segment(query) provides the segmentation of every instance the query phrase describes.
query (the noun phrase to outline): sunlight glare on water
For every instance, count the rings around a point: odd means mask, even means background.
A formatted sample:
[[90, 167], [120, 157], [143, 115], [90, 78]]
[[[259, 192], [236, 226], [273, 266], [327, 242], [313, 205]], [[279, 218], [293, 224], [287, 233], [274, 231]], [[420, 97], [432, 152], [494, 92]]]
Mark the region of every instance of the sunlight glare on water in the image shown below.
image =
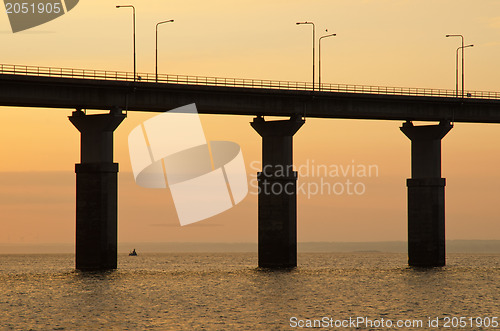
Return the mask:
[[461, 316], [470, 317], [498, 316], [500, 297], [500, 255], [449, 254], [447, 267], [427, 270], [406, 267], [406, 254], [363, 253], [299, 253], [299, 268], [292, 270], [270, 271], [256, 268], [257, 262], [255, 253], [172, 253], [168, 254], [141, 254], [136, 257], [119, 255], [119, 269], [115, 271], [82, 273], [73, 270], [73, 255], [0, 255], [0, 326], [5, 329], [40, 330], [108, 329], [125, 330], [148, 329], [207, 329], [221, 330], [248, 329], [290, 329], [290, 318], [307, 319], [320, 319], [324, 316], [335, 319], [346, 319], [361, 316], [376, 319], [419, 319], [426, 322], [429, 317]]

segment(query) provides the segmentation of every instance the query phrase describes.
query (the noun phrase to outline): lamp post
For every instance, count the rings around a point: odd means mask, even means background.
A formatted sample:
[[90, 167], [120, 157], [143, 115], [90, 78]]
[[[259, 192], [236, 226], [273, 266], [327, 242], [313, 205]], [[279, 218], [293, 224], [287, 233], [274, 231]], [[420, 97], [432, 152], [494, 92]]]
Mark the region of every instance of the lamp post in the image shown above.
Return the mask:
[[161, 24], [165, 23], [174, 22], [174, 21], [172, 18], [171, 20], [163, 21], [156, 24], [156, 41], [155, 48], [156, 52], [155, 53], [155, 79], [157, 83], [158, 81], [158, 26]]
[[[334, 33], [332, 34], [325, 35], [319, 38], [319, 91], [321, 91], [321, 40], [324, 38], [335, 36], [337, 35]], [[327, 30], [326, 31], [327, 33]]]
[[[462, 46], [461, 46], [457, 48], [456, 56], [457, 78], [458, 76], [458, 55], [460, 48], [462, 51], [462, 98], [464, 98], [464, 63], [463, 59], [464, 49], [469, 47], [473, 47], [475, 45], [471, 44], [470, 45]], [[457, 98], [458, 96], [458, 81], [457, 83]]]
[[[460, 47], [462, 50], [462, 96], [463, 98], [464, 90], [464, 48], [466, 48], [466, 46], [464, 46], [464, 39], [463, 35], [457, 34], [449, 34], [445, 36], [448, 37], [460, 37], [461, 39], [461, 47]], [[458, 54], [457, 52], [457, 57], [456, 76], [456, 82], [457, 98], [458, 96], [458, 75], [459, 77], [458, 68]]]
[[313, 41], [312, 48], [313, 53], [312, 60], [312, 66], [313, 74], [312, 72], [313, 82], [313, 93], [315, 89], [315, 26], [313, 22], [309, 22], [305, 21], [307, 22], [298, 22], [296, 23], [297, 25], [308, 24], [312, 25], [313, 29], [313, 34], [312, 43]]
[[117, 5], [116, 8], [132, 8], [133, 10], [133, 52], [134, 70], [134, 83], [136, 80], [136, 22], [135, 7], [132, 5]]

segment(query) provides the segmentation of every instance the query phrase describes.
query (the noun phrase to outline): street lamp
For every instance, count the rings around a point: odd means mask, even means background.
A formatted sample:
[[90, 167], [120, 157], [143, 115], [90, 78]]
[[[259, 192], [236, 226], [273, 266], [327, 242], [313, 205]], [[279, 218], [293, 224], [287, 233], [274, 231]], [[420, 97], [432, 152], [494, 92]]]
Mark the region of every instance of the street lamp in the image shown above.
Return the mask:
[[[325, 35], [319, 38], [319, 91], [321, 91], [321, 40], [324, 38], [335, 36], [337, 35], [334, 33], [332, 34]], [[327, 30], [326, 31], [327, 33]]]
[[171, 20], [163, 21], [156, 24], [156, 42], [155, 63], [155, 74], [156, 82], [158, 82], [158, 26], [161, 24], [165, 23], [174, 22], [174, 21], [172, 18]]
[[309, 22], [305, 21], [307, 22], [298, 22], [296, 23], [297, 25], [308, 24], [312, 25], [313, 29], [313, 36], [312, 40], [313, 44], [312, 43], [313, 55], [312, 63], [313, 73], [313, 93], [315, 89], [315, 26], [313, 22]]
[[[464, 39], [463, 35], [457, 34], [449, 34], [445, 36], [448, 37], [460, 37], [461, 39], [461, 45], [460, 49], [462, 49], [462, 96], [463, 98], [464, 90], [464, 48], [466, 48], [464, 45]], [[457, 52], [457, 57], [456, 76], [456, 84], [457, 98], [458, 96], [458, 75], [459, 77], [458, 68], [458, 54]]]
[[134, 83], [136, 80], [136, 24], [135, 7], [132, 5], [117, 5], [116, 8], [132, 8], [133, 10], [133, 52], [134, 70]]
[[[471, 44], [470, 45], [462, 46], [458, 47], [456, 53], [456, 57], [457, 77], [458, 75], [458, 55], [460, 48], [462, 51], [462, 99], [464, 96], [464, 63], [463, 59], [464, 49], [468, 47], [472, 47], [475, 45]], [[458, 96], [458, 81], [457, 83], [457, 98]]]

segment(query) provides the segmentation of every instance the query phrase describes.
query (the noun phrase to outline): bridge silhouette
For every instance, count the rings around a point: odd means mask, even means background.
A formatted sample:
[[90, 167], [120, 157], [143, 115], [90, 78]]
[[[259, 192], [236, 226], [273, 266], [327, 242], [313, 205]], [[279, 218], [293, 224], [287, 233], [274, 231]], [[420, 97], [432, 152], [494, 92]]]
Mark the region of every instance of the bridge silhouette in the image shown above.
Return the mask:
[[[261, 189], [258, 198], [258, 254], [259, 266], [272, 268], [295, 267], [297, 263], [296, 171], [292, 171], [284, 176], [280, 171], [293, 167], [293, 136], [305, 122], [305, 117], [389, 120], [404, 121], [400, 129], [411, 141], [411, 178], [407, 179], [408, 195], [408, 262], [410, 266], [433, 267], [445, 265], [445, 178], [441, 178], [441, 140], [452, 128], [454, 122], [484, 123], [500, 123], [500, 92], [465, 91], [466, 97], [457, 97], [457, 90], [392, 87], [341, 84], [315, 84], [298, 82], [159, 74], [157, 82], [155, 74], [138, 74], [134, 81], [134, 73], [114, 71], [12, 65], [0, 64], [0, 106], [76, 109], [68, 119], [81, 133], [81, 162], [75, 165], [76, 179], [76, 268], [81, 270], [112, 269], [117, 268], [117, 183], [118, 163], [113, 163], [113, 132], [125, 118], [128, 111], [162, 112], [195, 102], [200, 113], [256, 116], [250, 125], [262, 136], [262, 165], [267, 172], [258, 174], [259, 187], [282, 185], [294, 188], [277, 194]], [[106, 110], [110, 113], [87, 115], [85, 109]], [[263, 116], [286, 116], [289, 120], [265, 120]], [[440, 122], [437, 124], [415, 126], [412, 121]]]

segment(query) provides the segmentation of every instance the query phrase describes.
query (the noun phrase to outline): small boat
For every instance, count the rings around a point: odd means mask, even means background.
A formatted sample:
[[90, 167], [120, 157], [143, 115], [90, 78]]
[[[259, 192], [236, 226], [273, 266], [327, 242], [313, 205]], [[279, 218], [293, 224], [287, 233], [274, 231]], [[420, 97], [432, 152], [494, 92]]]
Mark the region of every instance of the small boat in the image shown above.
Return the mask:
[[134, 247], [133, 252], [132, 250], [129, 254], [129, 256], [137, 256], [137, 253]]

